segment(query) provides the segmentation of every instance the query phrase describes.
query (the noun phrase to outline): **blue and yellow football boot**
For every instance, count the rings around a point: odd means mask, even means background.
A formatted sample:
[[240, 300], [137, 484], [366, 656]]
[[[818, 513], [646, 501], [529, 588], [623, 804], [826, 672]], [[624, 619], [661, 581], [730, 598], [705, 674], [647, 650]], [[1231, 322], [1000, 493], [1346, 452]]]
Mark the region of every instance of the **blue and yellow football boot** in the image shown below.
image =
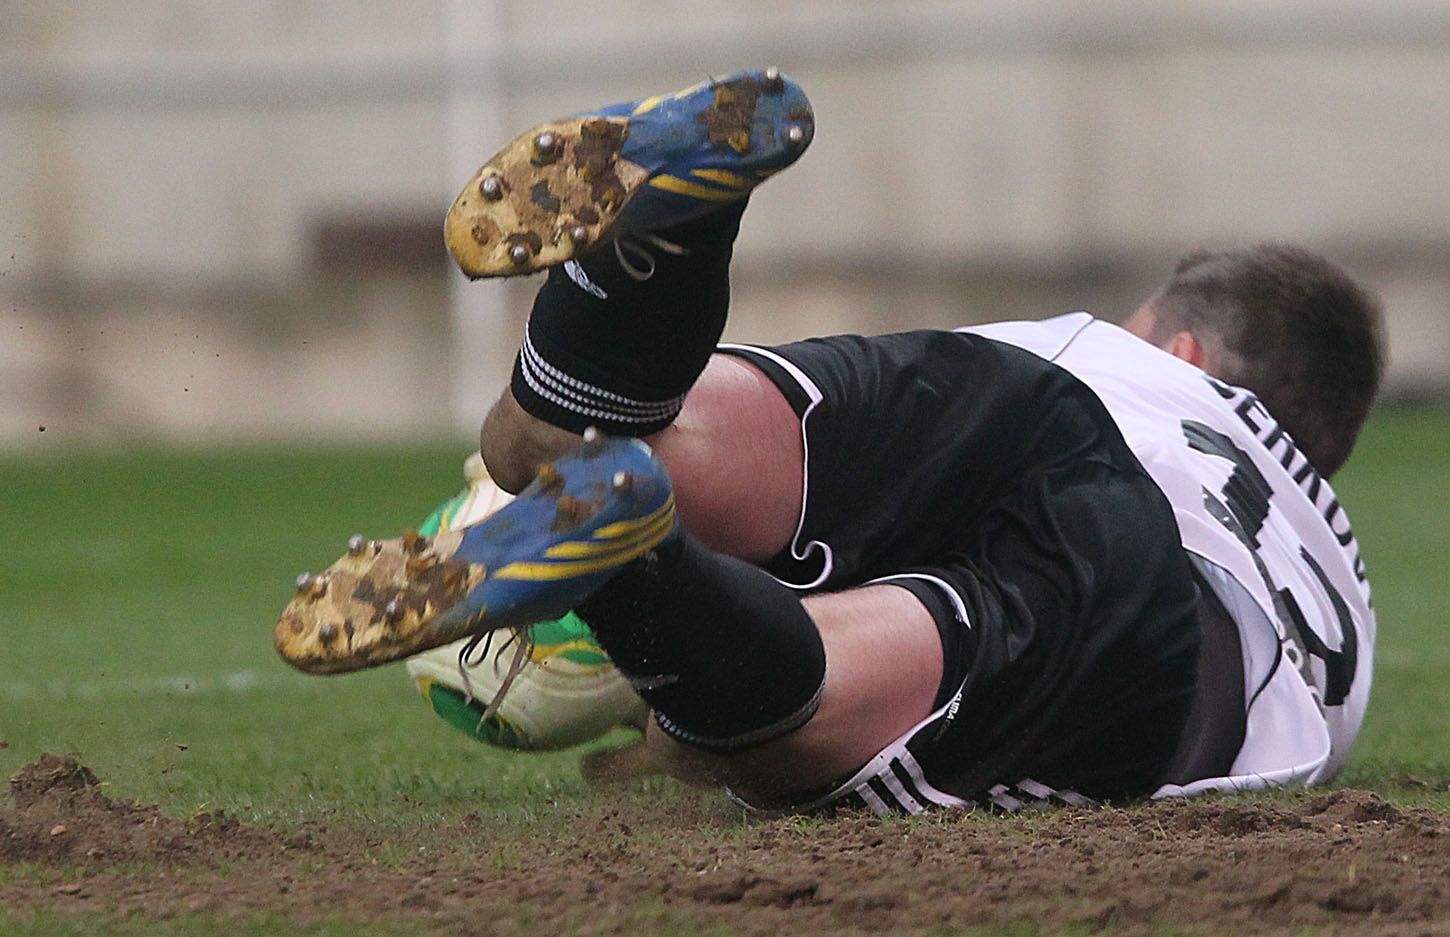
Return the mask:
[[296, 595], [284, 610], [274, 630], [274, 642], [283, 659], [312, 674], [342, 672], [375, 666], [476, 634], [560, 618], [604, 584], [624, 566], [669, 538], [676, 529], [675, 503], [668, 474], [641, 440], [606, 437], [589, 431], [579, 451], [541, 467], [538, 477], [512, 501], [478, 524], [428, 537], [412, 533], [388, 542], [352, 537], [346, 554], [320, 575], [299, 575]]
[[[571, 611], [562, 617], [527, 625], [513, 642], [502, 637], [485, 646], [469, 649], [470, 637], [406, 658], [405, 669], [430, 709], [441, 719], [482, 743], [501, 749], [525, 751], [560, 750], [593, 740], [621, 726], [643, 729], [649, 708], [614, 666], [586, 623]], [[435, 510], [419, 527], [419, 535], [429, 536], [479, 523], [514, 500], [491, 480], [477, 452], [464, 463], [465, 489]]]
[[463, 272], [471, 278], [519, 275], [562, 263], [597, 246], [635, 232], [656, 231], [708, 213], [724, 203], [745, 197], [755, 186], [797, 160], [814, 136], [814, 117], [806, 95], [791, 79], [772, 68], [710, 81], [670, 94], [611, 106], [570, 118], [544, 123], [514, 140], [488, 160], [458, 196], [445, 221], [445, 244]]

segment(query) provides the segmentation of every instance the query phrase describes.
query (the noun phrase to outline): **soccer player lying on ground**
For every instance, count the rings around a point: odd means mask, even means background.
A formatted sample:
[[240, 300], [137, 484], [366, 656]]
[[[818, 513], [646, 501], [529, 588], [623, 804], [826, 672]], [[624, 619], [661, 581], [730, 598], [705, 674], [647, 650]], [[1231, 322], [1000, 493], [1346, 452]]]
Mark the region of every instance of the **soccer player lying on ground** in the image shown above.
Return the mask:
[[1365, 712], [1375, 629], [1367, 582], [1347, 519], [1325, 479], [1345, 462], [1377, 387], [1383, 360], [1377, 305], [1334, 265], [1298, 249], [1275, 247], [1191, 256], [1122, 329], [1080, 313], [1042, 322], [867, 337], [836, 335], [772, 348], [717, 344], [726, 316], [731, 249], [749, 190], [799, 157], [815, 130], [804, 93], [769, 69], [544, 125], [510, 143], [481, 170], [451, 209], [445, 233], [455, 258], [470, 276], [510, 275], [547, 267], [509, 386], [484, 420], [481, 451], [494, 480], [520, 496], [480, 524], [430, 537], [355, 542], [325, 574], [304, 577], [275, 630], [279, 651], [300, 668], [321, 673], [374, 665], [449, 642], [577, 612], [652, 711], [651, 745], [674, 773], [718, 780], [750, 805], [810, 809], [843, 803], [916, 812], [934, 805], [1130, 797], [1327, 780], [1342, 765]]

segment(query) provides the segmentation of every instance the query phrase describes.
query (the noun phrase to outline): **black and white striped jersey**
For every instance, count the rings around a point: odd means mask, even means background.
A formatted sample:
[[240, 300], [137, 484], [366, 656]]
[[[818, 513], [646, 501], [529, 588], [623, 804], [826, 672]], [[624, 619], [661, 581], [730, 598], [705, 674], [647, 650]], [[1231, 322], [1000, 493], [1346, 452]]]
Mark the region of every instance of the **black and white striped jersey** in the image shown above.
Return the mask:
[[1229, 775], [1159, 788], [1157, 796], [1327, 781], [1341, 768], [1360, 729], [1369, 695], [1376, 625], [1365, 568], [1347, 516], [1333, 491], [1252, 392], [1226, 384], [1117, 327], [1081, 312], [1044, 321], [1000, 323], [961, 330], [1019, 346], [1066, 369], [1098, 394], [1136, 456], [1171, 503], [1185, 550], [1238, 625], [1243, 649], [1247, 723], [1244, 743]]

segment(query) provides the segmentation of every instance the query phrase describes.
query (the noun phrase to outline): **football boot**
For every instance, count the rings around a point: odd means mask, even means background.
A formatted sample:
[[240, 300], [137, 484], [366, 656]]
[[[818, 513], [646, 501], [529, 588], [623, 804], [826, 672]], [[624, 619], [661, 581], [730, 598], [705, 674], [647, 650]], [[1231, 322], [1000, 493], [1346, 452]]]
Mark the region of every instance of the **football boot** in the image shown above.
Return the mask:
[[[563, 749], [595, 739], [619, 726], [643, 729], [649, 708], [616, 669], [586, 623], [572, 612], [558, 618], [527, 625], [516, 640], [501, 639], [467, 652], [467, 638], [406, 658], [405, 670], [432, 711], [449, 724], [477, 740], [497, 748], [534, 751]], [[428, 536], [478, 523], [508, 504], [514, 498], [494, 483], [476, 452], [464, 463], [465, 489], [435, 510], [419, 527], [419, 535]], [[517, 668], [513, 658], [521, 652], [527, 657]]]
[[445, 242], [460, 269], [471, 278], [526, 274], [569, 260], [596, 247], [636, 232], [653, 232], [706, 214], [725, 203], [746, 197], [754, 187], [795, 161], [812, 141], [815, 120], [807, 96], [793, 80], [772, 68], [704, 82], [677, 92], [615, 105], [540, 125], [515, 139], [488, 160], [463, 189], [445, 219]]
[[346, 554], [321, 574], [303, 573], [274, 630], [274, 643], [280, 655], [301, 670], [316, 673], [342, 672], [376, 666], [469, 636], [560, 618], [631, 562], [670, 537], [677, 529], [674, 497], [668, 474], [642, 440], [605, 437], [591, 429], [578, 450], [540, 468], [537, 478], [509, 503], [480, 523], [426, 537], [415, 532], [385, 542], [353, 536]]

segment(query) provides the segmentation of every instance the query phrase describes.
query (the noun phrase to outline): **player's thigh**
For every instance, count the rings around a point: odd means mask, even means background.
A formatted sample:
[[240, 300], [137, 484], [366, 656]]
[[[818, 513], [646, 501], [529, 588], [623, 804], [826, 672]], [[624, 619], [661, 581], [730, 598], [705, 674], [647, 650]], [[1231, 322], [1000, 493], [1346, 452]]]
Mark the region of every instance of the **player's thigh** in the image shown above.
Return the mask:
[[760, 563], [784, 550], [793, 535], [801, 512], [804, 465], [804, 445], [800, 420], [778, 387], [755, 366], [738, 358], [715, 354], [689, 394], [675, 423], [647, 439], [671, 474], [680, 515], [685, 527], [713, 550]]
[[[818, 626], [826, 652], [826, 678], [820, 709], [803, 727], [782, 738], [739, 753], [720, 755], [677, 743], [657, 731], [651, 733], [651, 747], [667, 772], [692, 781], [712, 780], [727, 785], [749, 803], [761, 806], [783, 806], [813, 797], [859, 769], [884, 748], [930, 715], [943, 675], [943, 650], [938, 626], [931, 613], [911, 591], [892, 585], [875, 585], [806, 598], [804, 604]], [[761, 661], [761, 667], [780, 666], [775, 662]]]
[[[646, 439], [671, 474], [680, 515], [686, 527], [713, 550], [760, 563], [784, 550], [796, 530], [803, 497], [804, 443], [800, 420], [776, 384], [749, 362], [716, 354], [688, 395], [681, 413], [672, 425]], [[507, 388], [488, 415], [481, 429], [481, 451], [491, 477], [507, 491], [517, 492], [532, 480], [539, 466], [578, 447], [579, 437], [526, 413]]]

